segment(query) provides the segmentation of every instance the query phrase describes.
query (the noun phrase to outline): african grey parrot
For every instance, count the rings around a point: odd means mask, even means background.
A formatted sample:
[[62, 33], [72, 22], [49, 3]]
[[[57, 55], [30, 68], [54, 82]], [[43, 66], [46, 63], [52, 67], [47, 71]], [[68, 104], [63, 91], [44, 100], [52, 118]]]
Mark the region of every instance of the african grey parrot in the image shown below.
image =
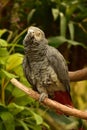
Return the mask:
[[33, 87], [35, 89], [41, 94], [40, 98], [41, 102], [44, 98], [49, 96], [51, 98], [65, 105], [72, 106], [72, 102], [70, 94], [70, 87], [69, 82], [68, 71], [66, 63], [64, 58], [57, 49], [48, 45], [48, 42], [43, 31], [36, 27], [30, 26], [32, 27], [29, 27], [28, 31], [24, 39], [23, 43], [24, 47], [25, 55], [23, 62], [23, 69], [26, 77], [28, 81]]

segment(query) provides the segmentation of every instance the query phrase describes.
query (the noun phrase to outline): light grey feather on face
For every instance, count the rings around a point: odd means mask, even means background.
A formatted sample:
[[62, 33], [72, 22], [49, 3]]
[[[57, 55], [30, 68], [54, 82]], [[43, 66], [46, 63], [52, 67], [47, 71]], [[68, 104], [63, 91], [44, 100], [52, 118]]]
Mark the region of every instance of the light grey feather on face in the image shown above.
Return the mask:
[[[28, 28], [28, 30], [27, 34], [24, 39], [23, 45], [26, 46], [29, 44], [32, 44], [34, 42], [35, 43], [39, 43], [37, 44], [41, 43], [40, 40], [41, 42], [44, 38], [46, 40], [45, 37], [45, 35], [43, 31], [36, 27], [34, 27], [32, 26]], [[47, 42], [48, 41], [46, 41], [46, 42]]]
[[46, 37], [45, 36], [44, 32], [39, 29], [40, 28], [35, 27], [31, 27], [33, 26], [29, 27], [28, 32], [28, 34], [32, 33], [31, 34], [33, 38], [33, 35], [37, 42], [38, 41], [43, 40], [41, 39]]

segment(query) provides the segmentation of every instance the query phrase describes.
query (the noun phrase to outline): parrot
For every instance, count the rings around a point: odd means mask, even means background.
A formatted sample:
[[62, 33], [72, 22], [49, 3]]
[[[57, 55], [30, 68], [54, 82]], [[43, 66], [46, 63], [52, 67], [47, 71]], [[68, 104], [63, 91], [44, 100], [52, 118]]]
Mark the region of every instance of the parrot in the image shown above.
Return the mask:
[[23, 68], [24, 73], [26, 78], [31, 85], [32, 85], [34, 90], [38, 91], [40, 94], [39, 102], [40, 101], [41, 103], [44, 99], [44, 98], [48, 97], [64, 105], [66, 105], [72, 107], [73, 105], [70, 93], [70, 82], [68, 74], [68, 69], [67, 64], [62, 54], [55, 48], [49, 45], [46, 37], [44, 32], [39, 28], [34, 26], [30, 26], [28, 29], [27, 33], [23, 40], [24, 51]]

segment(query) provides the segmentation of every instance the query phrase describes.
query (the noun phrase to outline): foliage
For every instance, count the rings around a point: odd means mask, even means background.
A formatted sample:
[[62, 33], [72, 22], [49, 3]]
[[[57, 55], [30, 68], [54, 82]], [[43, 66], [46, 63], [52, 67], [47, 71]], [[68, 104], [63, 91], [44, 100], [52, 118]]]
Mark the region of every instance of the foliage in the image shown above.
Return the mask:
[[[43, 108], [39, 104], [19, 90], [13, 86], [10, 82], [10, 78], [17, 78], [21, 82], [27, 86], [31, 87], [25, 78], [23, 73], [22, 66], [22, 61], [24, 56], [23, 53], [23, 49], [22, 42], [28, 26], [33, 25], [38, 26], [45, 31], [49, 44], [56, 47], [60, 48], [64, 48], [64, 53], [67, 49], [67, 60], [70, 62], [69, 67], [71, 68], [72, 63], [74, 67], [71, 69], [75, 70], [80, 64], [80, 68], [87, 64], [87, 53], [86, 36], [87, 38], [87, 4], [86, 0], [57, 0], [13, 0], [15, 1], [7, 0], [0, 0], [0, 29], [1, 27], [0, 34], [0, 130], [11, 130], [20, 129], [29, 130], [27, 129], [34, 130], [42, 130], [42, 128], [45, 130], [51, 129], [60, 130], [64, 129], [67, 130], [76, 129], [82, 125], [84, 129], [87, 129], [87, 125], [85, 121], [73, 118], [69, 118], [64, 116], [58, 116], [52, 111], [46, 111], [49, 109]], [[72, 93], [73, 101], [76, 107], [80, 109], [86, 110], [87, 106], [85, 103], [87, 99], [86, 95], [87, 85], [87, 81], [83, 81], [85, 82], [76, 83], [72, 85]], [[84, 53], [81, 55], [82, 49]], [[78, 93], [78, 87], [80, 88]], [[85, 56], [86, 54], [86, 58], [84, 58]], [[79, 61], [86, 61], [82, 62]]]
[[[87, 33], [87, 4], [86, 0], [69, 0], [71, 1], [64, 0], [60, 1], [60, 0], [21, 0], [14, 0], [14, 2], [10, 0], [1, 0], [1, 4], [0, 17], [0, 27], [3, 28], [7, 28], [14, 31], [13, 37], [17, 36], [19, 33], [29, 26], [33, 25], [38, 26], [42, 29], [43, 29], [46, 34], [47, 37], [51, 37], [49, 39], [51, 45], [54, 44], [57, 44], [54, 46], [59, 47], [59, 48], [62, 53], [66, 58], [69, 62], [70, 60], [69, 69], [75, 70], [83, 67], [87, 64], [87, 60], [85, 60], [87, 57], [87, 52], [86, 54], [87, 48], [87, 44], [86, 46], [87, 39], [86, 41]], [[84, 54], [80, 57], [78, 56], [82, 53], [81, 52]], [[6, 35], [2, 37], [6, 38]], [[81, 62], [78, 64], [79, 61], [83, 61]], [[73, 56], [73, 52], [75, 53]], [[17, 51], [21, 51], [21, 48], [20, 50]], [[64, 51], [61, 50], [63, 49]], [[68, 50], [67, 48], [68, 46]], [[66, 51], [67, 49], [67, 53]]]
[[[28, 83], [23, 74], [22, 65], [21, 66], [23, 59], [23, 55], [19, 53], [15, 53], [11, 54], [10, 53], [13, 48], [14, 51], [14, 45], [12, 44], [9, 44], [6, 40], [0, 39], [0, 87], [1, 85], [0, 90], [0, 129], [12, 130], [19, 129], [24, 128], [22, 129], [28, 130], [29, 128], [32, 130], [37, 130], [35, 129], [41, 130], [43, 125], [45, 125], [43, 120], [41, 116], [34, 112], [33, 107], [37, 105], [34, 105], [34, 100], [28, 97], [22, 92], [16, 88], [10, 83], [10, 79], [13, 78], [18, 78], [21, 82], [25, 84], [25, 85], [30, 87], [29, 83]], [[1, 36], [7, 31], [1, 30], [0, 33]], [[17, 44], [16, 39], [18, 42], [18, 38], [20, 37], [16, 36], [18, 37], [14, 39], [15, 43], [15, 45]], [[29, 105], [30, 107], [26, 106]], [[17, 46], [20, 47], [22, 46]], [[8, 46], [10, 45], [10, 47]]]
[[[7, 39], [7, 41], [1, 38], [0, 41], [0, 86], [1, 84], [0, 91], [0, 129], [3, 130], [1, 129], [11, 130], [20, 129], [29, 130], [27, 129], [36, 130], [40, 130], [44, 127], [46, 130], [48, 129], [52, 129], [54, 128], [56, 130], [59, 126], [59, 130], [61, 130], [65, 128], [66, 126], [66, 129], [76, 127], [77, 123], [77, 121], [74, 122], [74, 125], [73, 122], [73, 118], [72, 120], [65, 117], [59, 117], [54, 113], [55, 116], [54, 116], [47, 112], [45, 112], [45, 109], [41, 109], [39, 105], [39, 104], [19, 90], [10, 83], [10, 79], [13, 78], [18, 78], [18, 80], [27, 86], [31, 87], [30, 85], [25, 78], [23, 74], [22, 65], [23, 58], [24, 56], [20, 53], [14, 52], [14, 47], [20, 48], [24, 48], [22, 46], [18, 46], [17, 42], [18, 42], [20, 38], [26, 32], [24, 31], [21, 33], [16, 37], [12, 41], [12, 43], [9, 43]], [[4, 34], [5, 33], [10, 31], [6, 30], [0, 30], [0, 36], [2, 37]], [[50, 121], [51, 120], [52, 120], [55, 121], [55, 125], [52, 125]], [[47, 125], [46, 121], [49, 122]], [[10, 34], [11, 33], [9, 33], [8, 38]], [[61, 124], [60, 122], [61, 119]], [[45, 117], [44, 115], [45, 113]], [[57, 122], [56, 120], [57, 118]], [[66, 123], [65, 121], [66, 119]], [[13, 43], [15, 44], [12, 44]], [[54, 117], [54, 120], [53, 119]]]

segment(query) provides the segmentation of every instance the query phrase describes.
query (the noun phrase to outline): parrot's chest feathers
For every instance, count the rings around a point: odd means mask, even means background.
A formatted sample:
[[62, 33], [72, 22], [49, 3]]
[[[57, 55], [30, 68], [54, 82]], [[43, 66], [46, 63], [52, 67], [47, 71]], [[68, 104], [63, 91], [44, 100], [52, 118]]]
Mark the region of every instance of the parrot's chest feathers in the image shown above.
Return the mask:
[[58, 91], [59, 90], [64, 91], [65, 90], [63, 85], [58, 78], [57, 75], [51, 66], [50, 66], [48, 61], [46, 57], [42, 62], [42, 60], [38, 62], [33, 62], [31, 65], [31, 73], [30, 71], [31, 75], [30, 73], [33, 83], [33, 85], [34, 83], [37, 89], [36, 83], [38, 86], [45, 87], [48, 93], [50, 93], [50, 95], [53, 95], [54, 91]]
[[42, 89], [42, 87], [46, 89], [47, 93], [50, 93], [48, 94], [53, 95], [54, 91], [61, 91], [59, 90], [64, 91], [65, 89], [65, 87], [64, 86], [59, 79], [58, 76], [54, 70], [54, 69], [49, 62], [46, 54], [47, 49], [46, 47], [48, 46], [41, 46], [41, 47], [39, 46], [38, 48], [34, 48], [34, 47], [28, 49], [31, 49], [26, 52], [29, 52], [25, 54], [27, 54], [27, 59], [26, 59], [28, 66], [28, 68], [25, 73], [27, 73], [25, 74], [29, 76], [27, 76], [29, 81], [31, 81], [32, 85], [36, 87], [36, 88], [40, 87], [39, 88], [41, 87]]

